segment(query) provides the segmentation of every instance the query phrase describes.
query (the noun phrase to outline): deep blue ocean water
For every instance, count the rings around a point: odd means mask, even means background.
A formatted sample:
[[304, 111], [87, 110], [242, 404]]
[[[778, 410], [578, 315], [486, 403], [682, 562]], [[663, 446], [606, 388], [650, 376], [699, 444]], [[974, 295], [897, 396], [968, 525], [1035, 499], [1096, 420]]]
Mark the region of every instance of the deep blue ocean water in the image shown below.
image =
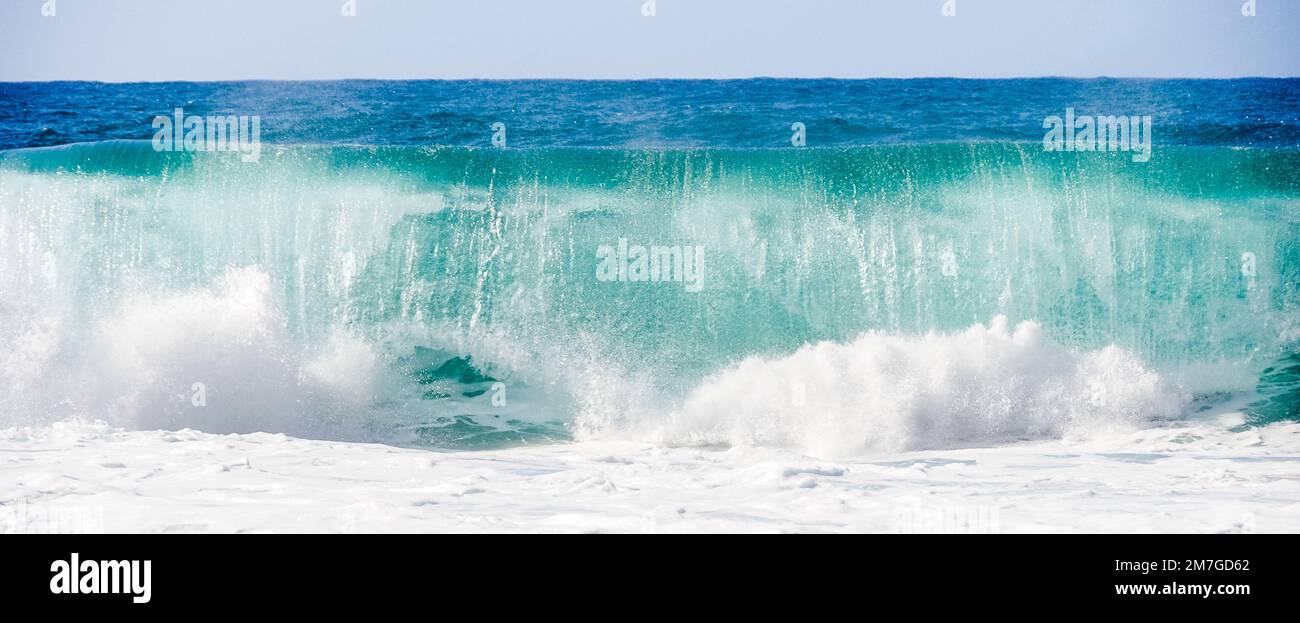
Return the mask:
[[1036, 79], [980, 80], [948, 79], [812, 80], [758, 79], [711, 81], [384, 81], [103, 84], [82, 82], [0, 83], [0, 149], [115, 139], [149, 139], [153, 117], [183, 106], [187, 114], [261, 115], [263, 141], [280, 144], [421, 145], [487, 146], [492, 123], [506, 123], [510, 147], [786, 147], [794, 121], [807, 124], [809, 147], [961, 141], [1038, 141], [1043, 137], [1042, 120], [1073, 106], [1079, 114], [1150, 115], [1160, 144], [1289, 147], [1300, 145], [1300, 79], [1184, 80], [1096, 79]]

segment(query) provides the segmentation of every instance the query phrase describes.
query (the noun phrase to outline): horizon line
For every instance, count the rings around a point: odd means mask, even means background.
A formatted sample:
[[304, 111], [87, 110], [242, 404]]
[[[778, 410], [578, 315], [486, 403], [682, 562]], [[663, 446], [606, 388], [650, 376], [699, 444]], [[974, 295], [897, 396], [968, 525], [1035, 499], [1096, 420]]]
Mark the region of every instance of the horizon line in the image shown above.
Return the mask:
[[106, 80], [69, 78], [29, 80], [0, 79], [0, 84], [85, 83], [123, 85], [136, 84], [260, 82], [522, 82], [526, 81], [549, 82], [686, 82], [770, 80], [832, 81], [917, 80], [958, 80], [981, 81], [1040, 80], [1180, 80], [1184, 81], [1289, 80], [1300, 79], [1300, 75], [1255, 75], [1207, 77], [1201, 76], [1114, 76], [1105, 74], [1086, 76], [1060, 75], [1030, 76], [997, 76], [979, 77], [946, 75], [849, 77], [829, 76], [672, 77], [598, 78], [548, 77], [505, 77], [481, 78], [465, 77], [443, 78], [371, 78], [349, 77], [323, 78], [231, 78], [198, 80], [194, 79], [122, 80]]

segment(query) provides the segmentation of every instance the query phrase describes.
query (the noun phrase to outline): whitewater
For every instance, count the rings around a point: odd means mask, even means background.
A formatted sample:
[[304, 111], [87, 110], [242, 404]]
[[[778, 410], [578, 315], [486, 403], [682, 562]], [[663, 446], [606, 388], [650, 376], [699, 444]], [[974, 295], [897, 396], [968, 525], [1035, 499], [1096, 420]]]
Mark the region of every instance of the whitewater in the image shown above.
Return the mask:
[[[1151, 162], [1042, 151], [1032, 144], [986, 143], [768, 150], [267, 146], [257, 167], [228, 154], [155, 153], [146, 141], [107, 141], [0, 153], [0, 526], [9, 531], [816, 531], [953, 532], [1047, 531], [1288, 531], [1300, 524], [1300, 313], [1299, 158], [1294, 151], [1165, 146]], [[624, 239], [700, 249], [704, 286], [599, 280], [598, 251]]]

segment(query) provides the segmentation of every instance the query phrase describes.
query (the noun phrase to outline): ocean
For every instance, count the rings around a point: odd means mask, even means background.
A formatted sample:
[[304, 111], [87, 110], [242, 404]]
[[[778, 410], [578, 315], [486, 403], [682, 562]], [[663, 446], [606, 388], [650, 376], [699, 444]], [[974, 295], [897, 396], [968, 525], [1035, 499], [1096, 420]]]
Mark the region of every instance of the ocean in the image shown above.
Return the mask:
[[0, 83], [0, 150], [119, 139], [146, 140], [153, 136], [152, 119], [183, 106], [188, 114], [237, 114], [262, 116], [264, 141], [278, 145], [433, 146], [488, 147], [493, 123], [506, 123], [511, 148], [593, 147], [662, 150], [790, 147], [790, 124], [802, 121], [809, 129], [808, 147], [987, 142], [1039, 143], [1043, 136], [1043, 120], [1073, 107], [1081, 114], [1152, 115], [1160, 144], [1294, 149], [1300, 142], [1300, 81], [1293, 79], [1042, 79], [921, 79], [827, 80], [783, 79], [603, 81], [555, 80], [482, 81], [180, 82], [117, 84], [78, 82]]
[[[1283, 530], [1298, 506], [1232, 498], [1160, 499], [1169, 489], [1249, 486], [1285, 502], [1300, 493], [1275, 470], [1300, 454], [1300, 83], [1297, 79], [753, 80], [721, 81], [397, 81], [173, 83], [0, 83], [0, 444], [13, 451], [63, 448], [70, 465], [167, 454], [168, 444], [193, 444], [207, 453], [156, 482], [137, 472], [130, 485], [170, 497], [190, 478], [271, 465], [324, 509], [321, 529], [337, 529], [350, 489], [326, 490], [325, 476], [399, 481], [441, 462], [455, 474], [432, 489], [377, 496], [365, 503], [399, 507], [385, 524], [353, 516], [356, 529], [873, 530], [921, 529], [937, 522], [1015, 530]], [[157, 118], [193, 117], [257, 117], [256, 152], [190, 149], [179, 132], [159, 148]], [[292, 505], [254, 515], [221, 514], [196, 530], [292, 527]], [[1080, 515], [1077, 497], [1127, 478], [1133, 464], [1159, 464], [1127, 492]], [[434, 497], [488, 523], [403, 523]], [[105, 491], [113, 470], [92, 470], [54, 486], [131, 507]], [[1027, 486], [1039, 505], [1023, 518], [997, 495]], [[620, 514], [631, 488], [658, 494], [643, 514]], [[1144, 519], [1116, 525], [1121, 507], [1150, 504]], [[750, 514], [726, 514], [749, 498], [768, 500]], [[154, 523], [145, 506], [121, 521]], [[567, 512], [545, 499], [575, 495]], [[778, 499], [811, 513], [792, 517]], [[710, 499], [709, 481], [728, 492]]]

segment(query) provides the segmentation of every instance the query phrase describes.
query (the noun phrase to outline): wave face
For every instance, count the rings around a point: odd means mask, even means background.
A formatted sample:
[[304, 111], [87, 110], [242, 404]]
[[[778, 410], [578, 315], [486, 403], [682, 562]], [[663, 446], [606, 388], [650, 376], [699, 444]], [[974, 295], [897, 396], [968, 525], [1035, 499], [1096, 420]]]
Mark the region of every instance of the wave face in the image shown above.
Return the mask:
[[[1267, 389], [1258, 418], [1296, 417], [1293, 355], [1300, 328], [1300, 152], [1159, 145], [1150, 163], [1132, 163], [1126, 154], [1046, 153], [1036, 144], [980, 143], [785, 150], [493, 149], [388, 147], [267, 147], [256, 165], [229, 154], [156, 154], [147, 142], [111, 141], [0, 153], [0, 398], [10, 424], [69, 417], [97, 417], [130, 427], [279, 432], [333, 438], [402, 440], [450, 447], [476, 447], [564, 438], [648, 437], [668, 443], [761, 443], [831, 454], [938, 447], [1065, 434], [1082, 426], [1137, 425]], [[636, 261], [637, 247], [663, 255], [652, 280]]]

